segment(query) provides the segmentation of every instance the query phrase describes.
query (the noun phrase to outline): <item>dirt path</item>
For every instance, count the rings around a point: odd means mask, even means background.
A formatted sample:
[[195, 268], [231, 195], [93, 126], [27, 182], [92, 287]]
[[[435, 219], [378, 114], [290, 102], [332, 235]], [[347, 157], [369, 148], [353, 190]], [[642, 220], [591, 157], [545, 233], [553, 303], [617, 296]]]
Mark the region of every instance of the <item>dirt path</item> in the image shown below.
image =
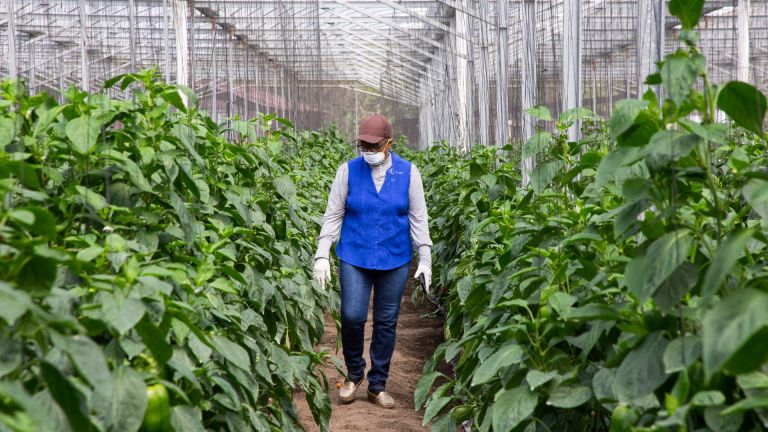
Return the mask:
[[[394, 409], [381, 409], [366, 400], [367, 382], [363, 383], [357, 392], [357, 400], [350, 404], [341, 404], [334, 384], [344, 379], [331, 364], [323, 368], [332, 386], [331, 397], [333, 408], [330, 424], [331, 432], [361, 431], [391, 432], [424, 431], [430, 429], [421, 425], [423, 417], [423, 410], [419, 412], [414, 411], [413, 394], [416, 383], [421, 376], [425, 360], [432, 354], [443, 337], [442, 320], [437, 318], [421, 318], [422, 314], [430, 312], [430, 308], [425, 305], [413, 305], [410, 298], [412, 287], [410, 281], [402, 300], [397, 329], [397, 338], [386, 391], [394, 398], [396, 405]], [[297, 393], [294, 397], [298, 407], [301, 420], [307, 431], [319, 431], [319, 427], [314, 423], [303, 393]], [[326, 333], [320, 347], [335, 353], [337, 335], [335, 325], [330, 317], [326, 316]], [[366, 325], [365, 351], [366, 365], [370, 367], [368, 352], [371, 336], [372, 317], [369, 309], [369, 316]], [[343, 361], [341, 349], [336, 355]]]

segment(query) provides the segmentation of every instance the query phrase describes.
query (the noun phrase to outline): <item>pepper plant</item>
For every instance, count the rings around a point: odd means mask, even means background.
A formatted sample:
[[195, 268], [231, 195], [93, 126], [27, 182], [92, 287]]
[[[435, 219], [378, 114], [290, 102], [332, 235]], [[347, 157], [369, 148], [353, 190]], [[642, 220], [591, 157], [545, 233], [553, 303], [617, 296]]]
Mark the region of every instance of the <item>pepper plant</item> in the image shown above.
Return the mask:
[[[641, 99], [619, 100], [607, 125], [583, 109], [562, 113], [549, 132], [539, 132], [522, 147], [524, 155], [538, 158], [529, 188], [505, 186], [517, 170], [491, 149], [480, 149], [467, 156], [437, 147], [421, 157], [427, 181], [439, 278], [447, 308], [445, 342], [437, 349], [415, 391], [416, 408], [426, 405], [425, 422], [433, 421], [433, 430], [454, 430], [457, 423], [470, 422], [479, 431], [660, 431], [673, 430], [758, 431], [768, 427], [768, 304], [766, 175], [765, 96], [749, 84], [733, 81], [719, 87], [709, 81], [694, 29], [702, 12], [702, 1], [670, 1], [670, 12], [680, 19], [682, 48], [668, 55], [645, 83], [651, 88]], [[579, 142], [568, 142], [563, 131], [577, 119], [588, 120], [595, 127]], [[528, 112], [544, 121], [552, 121], [546, 109], [538, 108]], [[452, 375], [437, 370], [443, 361], [453, 367]], [[731, 119], [719, 121], [718, 111]]]
[[[229, 130], [195, 108], [195, 95], [186, 88], [160, 83], [154, 70], [116, 77], [104, 87], [132, 88], [128, 101], [69, 88], [62, 105], [46, 94], [27, 96], [21, 82], [4, 81], [0, 101], [0, 429], [22, 431], [228, 430], [301, 430], [292, 397], [295, 389], [304, 389], [315, 420], [326, 430], [331, 407], [327, 393], [328, 383], [318, 367], [328, 354], [312, 350], [323, 333], [323, 313], [337, 303], [335, 292], [318, 290], [309, 272], [321, 190], [296, 184], [292, 168], [311, 148], [329, 161], [343, 161], [347, 151], [333, 131], [301, 136], [287, 121], [270, 116], [248, 121], [233, 120]], [[329, 173], [308, 168], [318, 182], [328, 182]]]

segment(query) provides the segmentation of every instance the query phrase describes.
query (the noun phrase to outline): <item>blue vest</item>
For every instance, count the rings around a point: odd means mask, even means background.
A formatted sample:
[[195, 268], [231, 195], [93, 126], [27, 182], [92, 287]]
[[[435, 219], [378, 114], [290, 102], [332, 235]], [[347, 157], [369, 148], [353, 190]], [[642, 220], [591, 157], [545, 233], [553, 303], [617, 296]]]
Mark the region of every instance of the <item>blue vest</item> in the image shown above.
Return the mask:
[[343, 261], [354, 266], [367, 269], [388, 270], [400, 267], [408, 263], [412, 258], [413, 252], [408, 215], [409, 205], [409, 192], [411, 164], [390, 152], [392, 165], [386, 174], [384, 183], [377, 194], [370, 167], [361, 156], [348, 162], [348, 193], [340, 237], [336, 250], [337, 256]]

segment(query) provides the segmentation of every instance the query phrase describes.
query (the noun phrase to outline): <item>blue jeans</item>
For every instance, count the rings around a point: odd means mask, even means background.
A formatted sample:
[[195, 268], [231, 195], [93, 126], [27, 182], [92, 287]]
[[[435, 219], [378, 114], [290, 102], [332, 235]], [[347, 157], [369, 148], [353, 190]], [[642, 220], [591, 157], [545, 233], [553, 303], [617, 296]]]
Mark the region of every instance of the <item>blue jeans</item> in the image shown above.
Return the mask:
[[343, 351], [349, 379], [357, 383], [364, 376], [366, 364], [363, 358], [364, 344], [364, 329], [368, 314], [368, 308], [372, 287], [374, 292], [373, 307], [373, 334], [369, 351], [371, 362], [371, 368], [368, 373], [369, 391], [376, 393], [385, 389], [386, 382], [395, 343], [396, 329], [401, 300], [410, 270], [410, 263], [391, 270], [371, 270], [353, 266], [340, 260], [341, 312], [341, 331]]

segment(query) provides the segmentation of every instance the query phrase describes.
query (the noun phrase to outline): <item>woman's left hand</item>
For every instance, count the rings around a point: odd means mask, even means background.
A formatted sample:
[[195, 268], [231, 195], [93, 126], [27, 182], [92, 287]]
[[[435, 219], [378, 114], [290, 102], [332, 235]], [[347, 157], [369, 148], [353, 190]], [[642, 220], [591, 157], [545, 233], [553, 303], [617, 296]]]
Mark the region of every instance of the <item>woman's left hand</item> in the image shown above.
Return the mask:
[[420, 275], [424, 274], [424, 289], [426, 293], [431, 294], [431, 284], [432, 272], [431, 267], [423, 264], [420, 264], [417, 269], [414, 276], [415, 279], [418, 279]]

